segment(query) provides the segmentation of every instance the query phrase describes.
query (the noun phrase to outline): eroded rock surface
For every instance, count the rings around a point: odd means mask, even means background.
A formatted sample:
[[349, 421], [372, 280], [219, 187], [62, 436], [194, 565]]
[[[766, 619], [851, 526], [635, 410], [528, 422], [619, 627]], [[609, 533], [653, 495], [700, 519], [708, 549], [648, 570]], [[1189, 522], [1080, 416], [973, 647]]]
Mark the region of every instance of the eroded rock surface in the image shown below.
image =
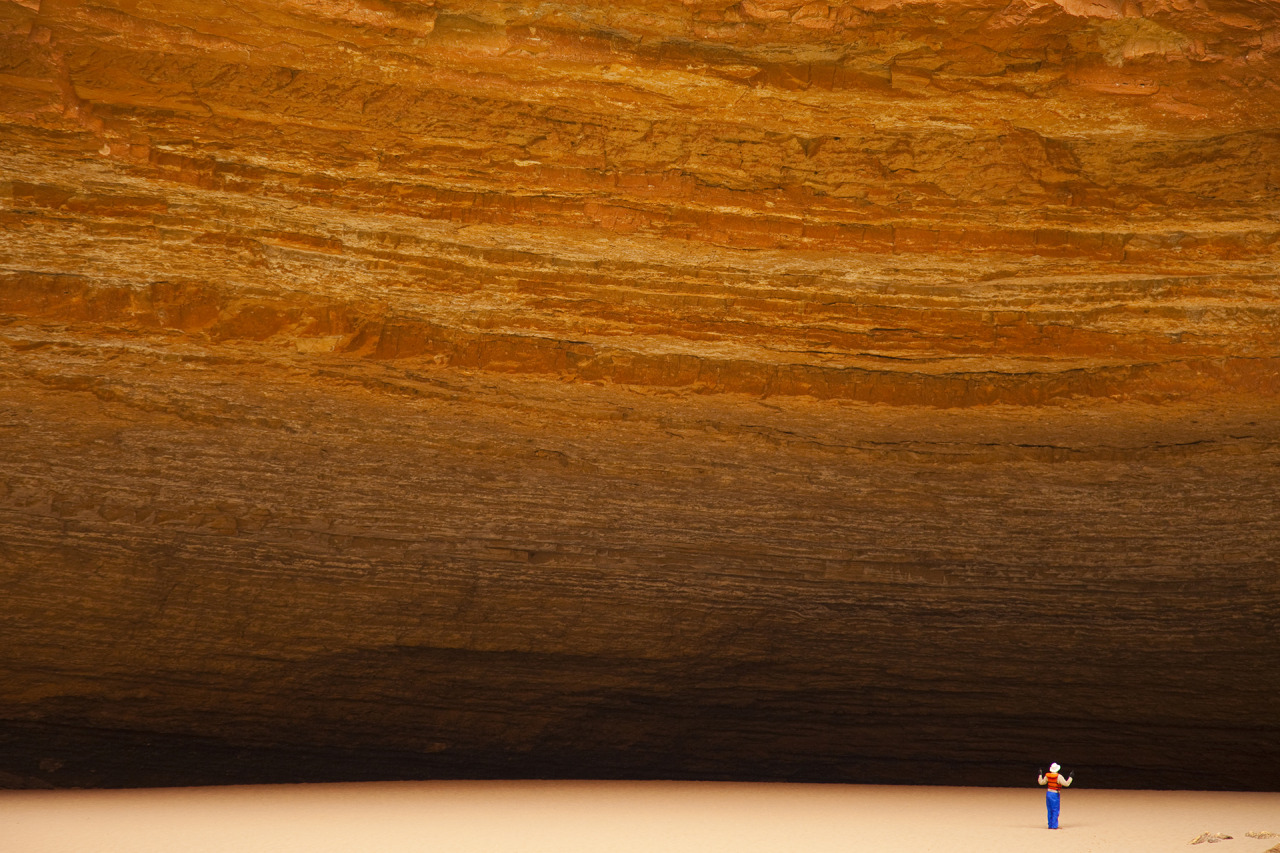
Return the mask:
[[1069, 761], [1091, 785], [1280, 788], [1280, 500], [1280, 15], [1274, 3], [1106, 0], [929, 3], [769, 1], [589, 4], [340, 0], [183, 2], [0, 1], [0, 621], [0, 784], [79, 785], [503, 775], [936, 781], [940, 771], [980, 784], [1023, 784], [1045, 760]]

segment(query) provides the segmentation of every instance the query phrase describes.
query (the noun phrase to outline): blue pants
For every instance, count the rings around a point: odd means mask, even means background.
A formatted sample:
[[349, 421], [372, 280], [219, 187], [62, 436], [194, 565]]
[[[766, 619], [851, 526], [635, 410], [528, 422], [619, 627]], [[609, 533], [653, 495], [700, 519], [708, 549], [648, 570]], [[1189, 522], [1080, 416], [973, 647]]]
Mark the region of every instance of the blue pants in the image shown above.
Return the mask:
[[1046, 798], [1048, 822], [1048, 828], [1053, 829], [1058, 829], [1058, 822], [1060, 806], [1060, 796], [1058, 791], [1047, 791]]

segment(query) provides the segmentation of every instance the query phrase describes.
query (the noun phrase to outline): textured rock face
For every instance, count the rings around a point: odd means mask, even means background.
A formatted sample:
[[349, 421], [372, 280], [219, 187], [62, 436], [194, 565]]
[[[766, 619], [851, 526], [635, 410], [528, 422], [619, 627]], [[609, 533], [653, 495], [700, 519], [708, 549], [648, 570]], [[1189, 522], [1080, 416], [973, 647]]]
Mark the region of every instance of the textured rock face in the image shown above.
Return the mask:
[[1088, 767], [1092, 784], [1280, 789], [1280, 267], [1280, 21], [1273, 3], [1082, 0], [947, 3], [625, 2], [596, 5], [339, 0], [179, 2], [24, 0], [0, 8], [0, 784], [75, 785], [494, 775], [811, 779], [1022, 784], [1047, 759]]

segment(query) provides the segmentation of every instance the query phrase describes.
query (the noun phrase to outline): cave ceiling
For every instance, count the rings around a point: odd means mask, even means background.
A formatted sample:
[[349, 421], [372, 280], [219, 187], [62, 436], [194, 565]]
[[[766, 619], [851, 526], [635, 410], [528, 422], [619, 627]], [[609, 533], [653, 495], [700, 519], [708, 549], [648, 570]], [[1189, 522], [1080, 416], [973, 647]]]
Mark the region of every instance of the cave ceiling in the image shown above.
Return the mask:
[[1050, 759], [1090, 768], [1096, 785], [1280, 788], [1280, 5], [1242, 0], [500, 2], [357, 0], [0, 0], [0, 785], [19, 787], [499, 776], [748, 779], [1015, 784]]

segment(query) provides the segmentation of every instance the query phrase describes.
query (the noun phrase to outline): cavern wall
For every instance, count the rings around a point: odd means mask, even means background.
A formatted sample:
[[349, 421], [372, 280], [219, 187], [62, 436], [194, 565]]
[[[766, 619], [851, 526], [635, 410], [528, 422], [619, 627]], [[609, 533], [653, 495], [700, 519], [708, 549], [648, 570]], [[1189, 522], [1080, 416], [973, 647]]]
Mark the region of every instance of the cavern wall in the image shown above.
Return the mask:
[[1091, 785], [1280, 788], [1280, 6], [1244, 0], [1023, 0], [988, 2], [629, 0], [606, 4], [361, 0], [0, 0], [0, 785], [67, 786], [461, 776], [661, 777], [1021, 784], [1048, 759], [1088, 768]]

